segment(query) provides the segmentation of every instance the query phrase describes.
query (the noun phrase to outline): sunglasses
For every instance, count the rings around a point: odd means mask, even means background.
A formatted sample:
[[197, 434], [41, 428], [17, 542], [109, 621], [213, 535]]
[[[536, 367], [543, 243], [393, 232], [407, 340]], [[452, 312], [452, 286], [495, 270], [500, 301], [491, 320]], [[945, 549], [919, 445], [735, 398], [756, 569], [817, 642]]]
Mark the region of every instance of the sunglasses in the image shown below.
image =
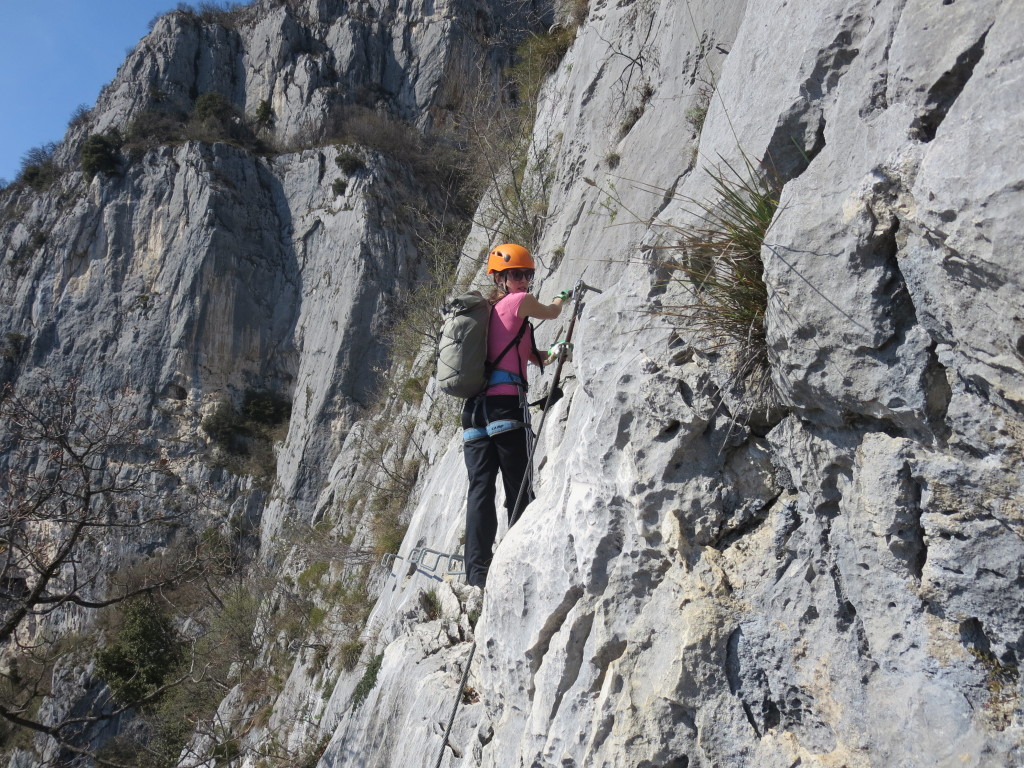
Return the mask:
[[504, 274], [514, 280], [526, 280], [528, 281], [533, 279], [535, 271], [531, 269], [515, 269], [505, 270]]

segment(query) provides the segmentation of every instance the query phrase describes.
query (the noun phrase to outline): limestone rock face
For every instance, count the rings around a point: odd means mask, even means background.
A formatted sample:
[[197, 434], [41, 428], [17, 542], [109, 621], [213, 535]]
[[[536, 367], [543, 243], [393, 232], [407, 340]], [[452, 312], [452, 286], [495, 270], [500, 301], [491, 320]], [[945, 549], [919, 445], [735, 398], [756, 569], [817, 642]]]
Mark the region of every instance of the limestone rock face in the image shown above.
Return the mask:
[[[404, 120], [427, 126], [445, 117], [465, 97], [474, 77], [487, 75], [508, 53], [493, 41], [514, 39], [530, 26], [539, 12], [531, 3], [478, 4], [462, 0], [443, 0], [420, 8], [386, 0], [353, 5], [335, 0], [293, 3], [277, 0], [263, 0], [224, 12], [179, 10], [162, 17], [126, 60], [114, 81], [104, 89], [87, 122], [75, 130], [71, 139], [113, 128], [124, 129], [145, 110], [169, 110], [189, 113], [199, 95], [212, 91], [222, 94], [244, 114], [254, 116], [264, 102], [272, 111], [275, 141], [282, 145], [315, 144], [327, 136], [324, 129], [333, 107], [357, 105], [372, 108], [383, 104]], [[68, 146], [65, 157], [75, 150]]]
[[[542, 297], [581, 278], [607, 291], [589, 298], [579, 323], [567, 397], [549, 415], [538, 445], [539, 497], [497, 547], [468, 683], [482, 700], [461, 709], [442, 766], [1007, 765], [1021, 762], [1021, 564], [1019, 311], [1014, 305], [1019, 227], [1009, 221], [1021, 201], [1019, 164], [1010, 161], [1019, 132], [1020, 8], [1012, 4], [847, 3], [844, 7], [752, 1], [716, 14], [709, 4], [594, 5], [570, 52], [545, 89], [533, 140], [548, 149], [555, 174], [542, 248]], [[718, 354], [682, 323], [646, 311], [683, 301], [657, 283], [655, 251], [714, 194], [704, 167], [743, 166], [745, 159], [773, 170], [785, 185], [762, 251], [768, 295], [766, 324], [772, 380], [783, 408], [766, 423], [733, 424], [738, 404]], [[421, 500], [405, 546], [427, 541], [445, 551], [457, 550], [457, 496]], [[347, 717], [324, 761], [345, 766], [356, 717], [369, 722], [394, 709], [394, 691], [381, 682], [382, 713]], [[710, 71], [715, 87], [699, 137], [686, 117]], [[413, 599], [420, 573], [401, 591], [385, 592], [378, 610], [394, 617]], [[433, 715], [439, 743], [445, 718], [420, 690], [400, 711]], [[412, 675], [424, 656], [413, 651], [395, 680]], [[462, 669], [456, 659], [448, 676], [453, 687]]]
[[[530, 213], [540, 230], [535, 291], [544, 302], [581, 280], [588, 284], [563, 375], [564, 395], [544, 417], [535, 452], [537, 498], [511, 530], [503, 523], [479, 617], [446, 555], [461, 554], [466, 485], [455, 401], [445, 403], [433, 380], [369, 419], [361, 409], [372, 390], [391, 298], [423, 270], [413, 209], [440, 202], [401, 161], [364, 150], [365, 167], [336, 192], [338, 147], [314, 140], [337, 104], [383, 106], [425, 130], [447, 121], [466, 72], [486, 63], [493, 77], [508, 53], [483, 41], [526, 24], [522, 3], [348, 3], [258, 3], [225, 25], [177, 12], [159, 22], [61, 151], [69, 159], [88, 132], [127, 125], [158, 96], [183, 108], [214, 87], [249, 114], [269, 99], [279, 140], [313, 143], [266, 159], [228, 145], [191, 142], [152, 150], [120, 178], [97, 176], [81, 194], [6, 192], [3, 255], [9, 271], [0, 288], [6, 325], [28, 340], [23, 365], [81, 372], [95, 386], [127, 386], [151, 405], [154, 434], [197, 437], [200, 413], [219, 397], [259, 386], [288, 390], [293, 412], [269, 495], [234, 485], [259, 527], [262, 559], [292, 579], [304, 565], [285, 543], [289, 527], [349, 514], [340, 524], [354, 549], [370, 541], [374, 510], [359, 508], [355, 484], [386, 482], [389, 456], [416, 447], [405, 536], [394, 560], [372, 569], [373, 605], [354, 669], [336, 663], [341, 637], [297, 639], [266, 717], [236, 738], [254, 768], [259, 747], [271, 742], [320, 766], [509, 766], [711, 768], [1006, 766], [1024, 764], [1024, 690], [1017, 667], [1024, 652], [1024, 400], [1024, 323], [1020, 312], [1024, 134], [1024, 7], [1012, 0], [938, 3], [924, 0], [600, 2], [538, 10], [563, 25], [582, 19], [570, 49], [541, 89], [522, 184], [540, 193]], [[762, 248], [768, 400], [745, 388], [735, 339], [709, 337], [678, 268], [684, 236], [719, 199], [720, 181], [769, 174], [781, 190]], [[495, 238], [494, 208], [485, 197], [463, 248], [459, 274], [484, 286], [479, 259]], [[240, 686], [220, 704], [224, 723], [249, 711]], [[540, 347], [565, 337], [566, 317], [539, 326]], [[398, 435], [370, 462], [364, 444], [379, 434]], [[258, 635], [267, 665], [282, 640]], [[531, 397], [551, 379], [533, 369]]]

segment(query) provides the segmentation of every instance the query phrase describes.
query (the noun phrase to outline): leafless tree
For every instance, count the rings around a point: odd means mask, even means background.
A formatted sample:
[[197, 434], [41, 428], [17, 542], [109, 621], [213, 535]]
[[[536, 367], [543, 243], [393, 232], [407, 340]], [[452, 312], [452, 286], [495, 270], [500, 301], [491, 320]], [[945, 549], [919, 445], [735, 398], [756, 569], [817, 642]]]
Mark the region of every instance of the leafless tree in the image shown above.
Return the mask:
[[[95, 711], [71, 713], [71, 707], [46, 707], [47, 716], [40, 716], [40, 705], [49, 695], [54, 668], [73, 657], [70, 628], [90, 625], [87, 614], [198, 574], [205, 565], [193, 551], [183, 548], [158, 567], [128, 577], [109, 574], [109, 547], [123, 547], [122, 557], [131, 551], [132, 542], [166, 543], [184, 510], [169, 511], [165, 505], [179, 484], [156, 449], [148, 445], [124, 398], [99, 398], [85, 391], [78, 380], [57, 381], [43, 376], [27, 395], [8, 387], [0, 394], [0, 717], [11, 726], [50, 736], [66, 749], [77, 751], [76, 736], [92, 724], [121, 715], [129, 706], [107, 703]], [[146, 700], [157, 698], [164, 686], [147, 694]]]

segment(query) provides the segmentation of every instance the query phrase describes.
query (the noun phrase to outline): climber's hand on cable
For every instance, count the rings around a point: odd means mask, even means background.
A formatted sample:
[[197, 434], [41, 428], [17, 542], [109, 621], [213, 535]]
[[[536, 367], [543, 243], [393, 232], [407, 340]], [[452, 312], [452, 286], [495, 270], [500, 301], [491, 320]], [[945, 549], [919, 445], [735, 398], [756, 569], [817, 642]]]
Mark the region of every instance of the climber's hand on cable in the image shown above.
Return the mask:
[[561, 299], [563, 303], [567, 302], [571, 300], [573, 296], [573, 290], [562, 290], [557, 296], [557, 298]]
[[566, 341], [559, 341], [552, 346], [548, 351], [548, 360], [562, 359], [571, 362], [573, 358], [573, 343]]

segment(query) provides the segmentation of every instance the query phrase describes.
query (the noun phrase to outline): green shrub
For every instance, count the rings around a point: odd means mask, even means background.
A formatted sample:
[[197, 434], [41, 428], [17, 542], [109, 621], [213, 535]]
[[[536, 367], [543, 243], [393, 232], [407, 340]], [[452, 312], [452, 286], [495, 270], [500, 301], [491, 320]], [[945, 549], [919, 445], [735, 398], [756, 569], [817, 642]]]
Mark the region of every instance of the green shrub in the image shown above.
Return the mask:
[[272, 448], [273, 442], [280, 437], [281, 426], [290, 418], [291, 401], [277, 392], [249, 390], [244, 395], [241, 410], [237, 409], [229, 400], [222, 400], [202, 422], [202, 427], [213, 443], [231, 455], [251, 457], [251, 466], [242, 468], [236, 467], [231, 469], [237, 473], [260, 475], [265, 471], [273, 468], [276, 462]]
[[122, 143], [120, 136], [116, 133], [109, 132], [107, 133], [90, 135], [84, 143], [81, 151], [80, 164], [82, 170], [87, 179], [91, 181], [97, 173], [113, 174], [118, 170], [119, 164], [118, 152]]
[[347, 189], [347, 182], [341, 178], [334, 179], [332, 186], [332, 192], [337, 197], [343, 196]]
[[179, 2], [176, 8], [176, 12], [184, 15], [193, 21], [208, 24], [216, 24], [230, 28], [235, 27], [243, 18], [250, 3], [228, 2], [214, 2], [204, 1], [194, 6], [185, 2]]
[[181, 115], [171, 110], [159, 108], [149, 108], [138, 115], [130, 124], [126, 132], [126, 139], [124, 149], [128, 150], [129, 159], [138, 160], [144, 152], [155, 147], [182, 141], [184, 136], [184, 121]]
[[260, 425], [269, 426], [277, 426], [290, 418], [291, 408], [291, 402], [284, 396], [276, 392], [265, 390], [247, 390], [243, 396], [242, 414], [245, 418]]
[[219, 762], [229, 763], [235, 760], [241, 756], [241, 746], [238, 739], [228, 739], [215, 745], [212, 750], [211, 756]]
[[27, 350], [28, 342], [28, 336], [19, 333], [9, 332], [5, 335], [5, 341], [0, 352], [0, 357], [9, 362], [14, 363], [19, 362], [22, 358]]
[[97, 675], [107, 683], [116, 700], [124, 704], [132, 704], [154, 694], [169, 678], [182, 658], [182, 644], [170, 620], [153, 600], [146, 597], [131, 600], [123, 604], [120, 629], [112, 642], [97, 654]]
[[339, 151], [335, 159], [337, 165], [346, 175], [352, 175], [365, 169], [366, 165], [362, 158], [356, 152], [351, 149], [343, 147]]
[[[325, 127], [326, 137], [346, 145], [360, 145], [390, 156], [401, 162], [412, 165], [421, 160], [423, 137], [415, 127], [384, 112], [356, 105], [340, 105], [332, 109]], [[348, 146], [339, 146], [340, 151], [336, 161], [341, 168], [344, 163], [363, 162]]]
[[369, 662], [363, 675], [359, 682], [354, 689], [351, 698], [351, 702], [354, 708], [358, 708], [363, 702], [376, 685], [377, 679], [383, 660], [383, 653], [377, 655]]
[[209, 91], [200, 95], [196, 100], [193, 111], [193, 117], [200, 121], [215, 121], [222, 124], [237, 116], [237, 111], [233, 104], [222, 94], [216, 91]]
[[208, 143], [225, 142], [242, 149], [251, 150], [263, 149], [258, 141], [252, 127], [240, 110], [226, 96], [216, 91], [209, 91], [200, 95], [195, 102], [193, 110], [184, 130], [184, 138]]
[[273, 129], [275, 122], [275, 114], [273, 109], [269, 100], [261, 100], [257, 108], [255, 115], [255, 122], [258, 130], [269, 130]]
[[251, 432], [239, 413], [229, 401], [225, 400], [218, 403], [210, 414], [202, 420], [203, 429], [214, 443], [230, 453], [239, 454], [245, 454], [247, 450], [246, 438], [251, 437]]

